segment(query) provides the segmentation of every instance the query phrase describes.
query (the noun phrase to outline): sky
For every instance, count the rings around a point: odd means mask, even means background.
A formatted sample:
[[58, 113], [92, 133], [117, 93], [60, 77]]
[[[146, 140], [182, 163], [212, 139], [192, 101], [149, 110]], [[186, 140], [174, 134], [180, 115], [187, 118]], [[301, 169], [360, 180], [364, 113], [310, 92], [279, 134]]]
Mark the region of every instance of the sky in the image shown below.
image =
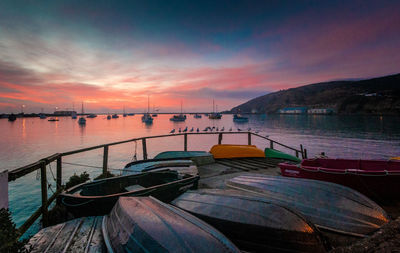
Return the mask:
[[42, 107], [45, 112], [74, 108], [78, 110], [83, 101], [87, 112], [122, 112], [124, 106], [128, 112], [144, 112], [150, 99], [150, 109], [156, 108], [161, 112], [178, 111], [182, 102], [184, 111], [211, 111], [213, 98], [219, 110], [227, 110], [251, 99], [271, 92], [317, 82], [351, 79], [362, 79], [398, 73], [400, 69], [400, 1], [224, 1], [133, 1], [73, 1], [35, 1], [1, 0], [0, 5], [0, 112], [40, 112]]

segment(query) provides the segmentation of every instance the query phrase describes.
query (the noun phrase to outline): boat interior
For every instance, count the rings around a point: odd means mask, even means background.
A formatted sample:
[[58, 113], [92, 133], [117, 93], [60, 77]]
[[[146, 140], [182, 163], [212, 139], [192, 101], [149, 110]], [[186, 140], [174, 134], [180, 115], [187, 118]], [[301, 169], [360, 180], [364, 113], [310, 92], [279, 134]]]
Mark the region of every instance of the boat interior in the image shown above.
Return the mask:
[[67, 192], [69, 194], [79, 194], [82, 196], [102, 196], [109, 195], [126, 192], [130, 192], [139, 190], [151, 187], [157, 185], [161, 185], [165, 184], [182, 179], [190, 177], [189, 175], [184, 174], [180, 174], [175, 171], [166, 170], [166, 171], [149, 172], [147, 173], [137, 174], [129, 176], [120, 176], [105, 180], [98, 180], [88, 184], [84, 184], [76, 187]]

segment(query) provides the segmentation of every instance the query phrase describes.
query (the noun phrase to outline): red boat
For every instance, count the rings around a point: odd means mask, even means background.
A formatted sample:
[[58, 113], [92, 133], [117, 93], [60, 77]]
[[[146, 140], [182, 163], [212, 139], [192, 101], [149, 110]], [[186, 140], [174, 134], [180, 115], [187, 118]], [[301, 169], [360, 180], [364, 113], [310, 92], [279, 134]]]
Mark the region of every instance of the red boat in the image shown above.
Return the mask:
[[312, 179], [336, 183], [352, 188], [360, 192], [378, 202], [396, 199], [400, 199], [400, 161], [390, 160], [386, 161], [382, 160], [362, 160], [340, 159], [332, 159], [319, 158], [315, 159], [304, 159], [301, 163], [296, 165], [285, 163], [279, 163], [281, 170], [282, 176], [291, 177]]

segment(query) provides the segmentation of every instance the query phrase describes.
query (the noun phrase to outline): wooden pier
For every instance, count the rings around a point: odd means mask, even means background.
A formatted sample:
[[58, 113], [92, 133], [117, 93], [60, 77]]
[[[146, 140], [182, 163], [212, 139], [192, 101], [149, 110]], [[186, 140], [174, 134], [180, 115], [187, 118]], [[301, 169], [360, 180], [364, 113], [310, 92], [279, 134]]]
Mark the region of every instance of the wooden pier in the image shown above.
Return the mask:
[[[276, 146], [280, 146], [292, 151], [296, 157], [307, 158], [307, 151], [301, 144], [299, 149], [291, 147], [255, 133], [246, 131], [241, 131], [239, 132], [210, 132], [188, 133], [182, 133], [162, 135], [152, 136], [137, 138], [94, 146], [62, 153], [57, 153], [31, 164], [9, 171], [8, 178], [9, 183], [32, 172], [40, 170], [41, 180], [41, 206], [17, 229], [22, 236], [36, 220], [42, 215], [42, 223], [43, 227], [48, 226], [48, 208], [52, 202], [56, 199], [59, 193], [63, 190], [62, 179], [62, 164], [63, 157], [64, 157], [97, 149], [103, 149], [103, 158], [102, 173], [106, 174], [108, 170], [108, 165], [109, 147], [126, 143], [141, 141], [143, 150], [143, 160], [148, 160], [148, 152], [146, 142], [147, 139], [165, 138], [179, 136], [183, 136], [183, 150], [188, 152], [188, 140], [189, 136], [198, 135], [218, 135], [218, 144], [222, 144], [224, 135], [230, 135], [234, 134], [239, 135], [247, 135], [247, 141], [248, 145], [252, 145], [252, 138], [260, 138], [269, 143], [269, 147], [272, 148]], [[56, 162], [57, 166], [56, 173], [56, 190], [52, 196], [48, 198], [47, 188], [48, 190], [46, 170], [47, 166], [52, 162]], [[253, 166], [249, 163], [246, 165], [241, 164], [241, 170], [251, 170]], [[268, 166], [268, 164], [257, 164], [257, 166]]]

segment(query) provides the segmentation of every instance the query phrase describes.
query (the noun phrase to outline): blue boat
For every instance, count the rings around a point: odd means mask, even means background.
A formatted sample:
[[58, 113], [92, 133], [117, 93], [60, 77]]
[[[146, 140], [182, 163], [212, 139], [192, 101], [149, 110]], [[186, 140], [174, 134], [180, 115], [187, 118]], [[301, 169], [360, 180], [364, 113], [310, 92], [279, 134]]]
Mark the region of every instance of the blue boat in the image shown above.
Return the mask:
[[233, 119], [234, 122], [239, 123], [244, 123], [248, 122], [248, 117], [245, 117], [239, 114], [234, 114]]
[[103, 218], [102, 228], [104, 239], [108, 252], [215, 252], [226, 252], [235, 253], [240, 251], [231, 241], [218, 231], [209, 225], [195, 217], [177, 208], [157, 200], [151, 197], [121, 197], [109, 215]]
[[278, 176], [266, 176], [254, 174], [249, 174], [236, 177], [230, 180], [225, 184], [232, 189], [239, 190], [265, 198], [272, 203], [288, 207], [297, 210], [320, 229], [332, 232], [355, 236], [364, 237], [376, 231], [390, 220], [385, 211], [374, 202], [360, 193], [347, 187], [337, 184], [314, 180], [307, 179], [289, 178]]

